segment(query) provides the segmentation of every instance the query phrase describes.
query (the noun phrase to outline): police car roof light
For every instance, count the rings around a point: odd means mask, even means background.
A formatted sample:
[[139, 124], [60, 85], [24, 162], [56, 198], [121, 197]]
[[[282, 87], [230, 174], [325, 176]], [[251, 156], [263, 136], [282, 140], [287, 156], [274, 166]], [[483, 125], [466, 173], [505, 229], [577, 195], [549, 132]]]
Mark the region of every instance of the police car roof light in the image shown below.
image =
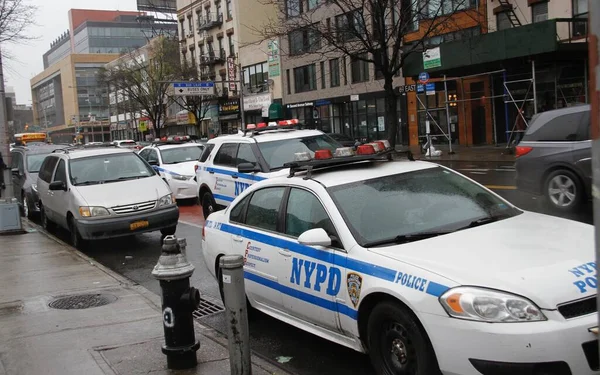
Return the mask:
[[334, 153], [334, 157], [336, 158], [343, 157], [347, 157], [354, 156], [355, 154], [354, 149], [351, 147], [340, 147], [342, 148], [337, 148]]
[[246, 127], [247, 130], [251, 130], [256, 129], [256, 125], [254, 124], [247, 124]]
[[268, 127], [276, 127], [278, 125], [277, 122], [271, 121], [273, 122], [269, 122], [268, 125]]
[[267, 127], [267, 123], [258, 123], [257, 126], [257, 128], [265, 128]]
[[374, 146], [371, 144], [366, 144], [362, 145], [359, 145], [356, 150], [356, 154], [359, 155], [372, 155], [376, 154], [376, 152]]
[[310, 161], [311, 159], [311, 157], [310, 152], [299, 152], [294, 154], [295, 158], [294, 157], [295, 161]]
[[379, 141], [374, 141], [376, 142], [372, 142], [378, 145], [379, 146], [379, 150], [382, 151], [386, 150], [387, 148], [384, 143], [385, 142]]
[[333, 157], [331, 150], [327, 149], [323, 149], [319, 150], [316, 150], [315, 152], [314, 159], [317, 160], [321, 160], [332, 159]]
[[369, 142], [371, 143], [367, 143], [367, 145], [371, 145], [374, 149], [376, 153], [381, 151], [385, 151], [382, 149], [381, 149], [380, 145], [374, 142]]
[[382, 142], [384, 145], [386, 150], [391, 148], [390, 142], [387, 140], [379, 140], [375, 142]]

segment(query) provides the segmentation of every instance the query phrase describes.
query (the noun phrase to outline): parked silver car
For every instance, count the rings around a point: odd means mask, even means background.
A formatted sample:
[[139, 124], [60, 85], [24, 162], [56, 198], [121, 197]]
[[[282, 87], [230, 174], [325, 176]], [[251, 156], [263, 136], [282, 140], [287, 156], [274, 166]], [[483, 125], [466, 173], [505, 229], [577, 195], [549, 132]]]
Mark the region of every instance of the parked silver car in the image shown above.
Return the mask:
[[554, 209], [565, 212], [572, 212], [578, 210], [584, 202], [588, 201], [591, 196], [592, 169], [591, 163], [590, 116], [590, 105], [580, 105], [539, 113], [532, 118], [528, 128], [522, 140], [516, 147], [516, 155], [517, 185], [518, 189], [540, 195], [544, 195], [549, 205]]

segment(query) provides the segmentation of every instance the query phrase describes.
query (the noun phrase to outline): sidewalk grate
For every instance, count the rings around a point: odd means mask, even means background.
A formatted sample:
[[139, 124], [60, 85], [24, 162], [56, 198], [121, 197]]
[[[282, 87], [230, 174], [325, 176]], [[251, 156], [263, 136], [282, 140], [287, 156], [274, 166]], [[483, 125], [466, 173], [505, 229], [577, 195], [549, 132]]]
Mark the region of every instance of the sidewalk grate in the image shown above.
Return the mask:
[[194, 318], [200, 318], [215, 314], [224, 311], [223, 307], [205, 299], [201, 297], [199, 306], [195, 311], [194, 309], [193, 314]]
[[84, 309], [103, 306], [111, 303], [117, 300], [117, 296], [106, 294], [83, 294], [79, 295], [75, 295], [62, 297], [56, 299], [49, 303], [50, 308], [66, 310], [75, 309]]

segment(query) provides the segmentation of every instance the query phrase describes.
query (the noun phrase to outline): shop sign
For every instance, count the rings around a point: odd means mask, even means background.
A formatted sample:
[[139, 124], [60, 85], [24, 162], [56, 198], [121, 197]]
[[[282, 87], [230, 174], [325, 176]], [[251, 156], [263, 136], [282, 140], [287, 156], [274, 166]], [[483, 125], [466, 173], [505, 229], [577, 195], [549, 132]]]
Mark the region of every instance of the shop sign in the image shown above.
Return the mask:
[[193, 113], [190, 112], [186, 110], [182, 110], [184, 111], [179, 111], [176, 115], [176, 123], [179, 125], [184, 125], [195, 124], [195, 119]]
[[138, 123], [138, 129], [140, 132], [144, 132], [148, 130], [147, 121], [145, 120], [140, 120]]
[[231, 114], [235, 114], [239, 113], [239, 100], [235, 99], [237, 100], [228, 100], [221, 103], [219, 103], [219, 116], [227, 115]]
[[237, 86], [235, 81], [236, 79], [236, 68], [235, 64], [234, 59], [233, 57], [228, 57], [227, 62], [227, 68], [229, 84], [229, 90], [235, 91]]
[[441, 62], [441, 58], [440, 47], [437, 47], [423, 51], [423, 63], [424, 69], [429, 69], [433, 68], [440, 67], [442, 66]]
[[120, 130], [126, 130], [127, 128], [127, 122], [119, 122], [117, 126], [117, 129]]
[[324, 99], [320, 99], [315, 101], [315, 106], [323, 106], [331, 104], [331, 101], [329, 100]]
[[269, 68], [268, 76], [271, 78], [280, 76], [280, 68], [279, 45], [279, 40], [268, 41], [268, 70]]
[[110, 131], [114, 131], [117, 130], [117, 125], [116, 123], [112, 123], [111, 125], [110, 123]]
[[290, 109], [297, 108], [311, 107], [315, 105], [314, 104], [313, 102], [304, 102], [300, 103], [288, 104], [287, 103], [286, 108]]
[[350, 101], [359, 101], [359, 95], [350, 95]]
[[264, 110], [264, 108], [268, 108], [271, 103], [271, 93], [264, 93], [256, 95], [248, 96], [244, 96], [243, 101], [244, 99], [244, 111]]

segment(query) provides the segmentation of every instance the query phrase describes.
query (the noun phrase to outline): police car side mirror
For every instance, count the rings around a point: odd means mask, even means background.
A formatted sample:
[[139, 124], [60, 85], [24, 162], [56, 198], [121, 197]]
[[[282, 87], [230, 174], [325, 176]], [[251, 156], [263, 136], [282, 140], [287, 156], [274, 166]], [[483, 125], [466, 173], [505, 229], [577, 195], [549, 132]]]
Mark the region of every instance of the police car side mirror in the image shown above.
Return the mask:
[[324, 229], [320, 228], [316, 228], [308, 230], [301, 234], [298, 238], [298, 242], [304, 245], [311, 246], [331, 246], [332, 241], [330, 237]]
[[260, 168], [256, 164], [252, 163], [241, 163], [239, 164], [238, 165], [238, 172], [241, 173], [249, 173], [260, 172]]

